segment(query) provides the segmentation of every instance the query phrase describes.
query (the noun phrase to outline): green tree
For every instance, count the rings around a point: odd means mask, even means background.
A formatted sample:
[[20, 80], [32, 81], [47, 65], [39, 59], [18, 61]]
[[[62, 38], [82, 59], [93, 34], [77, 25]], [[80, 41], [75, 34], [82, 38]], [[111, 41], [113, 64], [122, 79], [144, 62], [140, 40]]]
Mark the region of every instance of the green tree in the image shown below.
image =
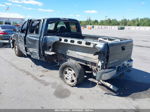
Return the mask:
[[116, 26], [114, 25], [119, 26], [117, 25], [126, 26], [150, 26], [150, 18], [142, 18], [140, 19], [138, 18], [130, 20], [126, 19], [123, 19], [119, 21], [115, 19], [99, 20], [101, 21], [96, 20], [92, 20], [89, 18], [85, 21], [80, 21], [81, 25], [103, 25]]
[[0, 24], [3, 24], [2, 20], [1, 22], [0, 20]]
[[123, 26], [127, 26], [128, 20], [127, 19], [123, 19], [120, 21], [120, 25]]
[[92, 25], [98, 25], [99, 23], [99, 21], [98, 20], [94, 20], [92, 23], [94, 24]]
[[114, 25], [119, 25], [119, 23], [116, 19], [112, 19], [111, 21], [111, 25], [116, 26]]

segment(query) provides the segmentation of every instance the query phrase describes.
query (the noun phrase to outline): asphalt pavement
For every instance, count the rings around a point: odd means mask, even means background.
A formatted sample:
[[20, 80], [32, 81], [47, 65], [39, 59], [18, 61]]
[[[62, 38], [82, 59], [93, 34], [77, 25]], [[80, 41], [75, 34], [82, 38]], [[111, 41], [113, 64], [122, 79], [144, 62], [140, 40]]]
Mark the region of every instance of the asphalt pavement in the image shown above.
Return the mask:
[[81, 84], [77, 87], [70, 87], [63, 83], [59, 77], [58, 71], [59, 67], [54, 63], [48, 63], [40, 61], [25, 57], [19, 58], [21, 57], [16, 57], [14, 51], [10, 48], [4, 47], [0, 49], [0, 109], [138, 109], [150, 109], [150, 68], [150, 32], [146, 31], [132, 31], [104, 30], [98, 29], [100, 30], [90, 30], [84, 29], [83, 32], [85, 34], [90, 34], [111, 36], [131, 38], [134, 40], [134, 49], [133, 51], [134, 67], [131, 73], [126, 74], [125, 77], [118, 79], [111, 80], [110, 83], [118, 87], [120, 89], [116, 94], [105, 87], [99, 86], [92, 82], [87, 79]]

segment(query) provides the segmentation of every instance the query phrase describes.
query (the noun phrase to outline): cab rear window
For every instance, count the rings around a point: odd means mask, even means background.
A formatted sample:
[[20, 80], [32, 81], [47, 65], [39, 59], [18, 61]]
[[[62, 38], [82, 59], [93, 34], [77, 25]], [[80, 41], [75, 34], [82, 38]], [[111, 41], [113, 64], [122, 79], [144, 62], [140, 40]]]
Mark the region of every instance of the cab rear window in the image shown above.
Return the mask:
[[69, 23], [71, 24], [69, 24], [71, 32], [77, 32], [77, 25], [75, 23], [71, 22]]
[[78, 24], [76, 22], [64, 21], [58, 21], [56, 22], [49, 22], [47, 26], [47, 31], [46, 29], [47, 34], [54, 33], [77, 33], [81, 31], [78, 29]]

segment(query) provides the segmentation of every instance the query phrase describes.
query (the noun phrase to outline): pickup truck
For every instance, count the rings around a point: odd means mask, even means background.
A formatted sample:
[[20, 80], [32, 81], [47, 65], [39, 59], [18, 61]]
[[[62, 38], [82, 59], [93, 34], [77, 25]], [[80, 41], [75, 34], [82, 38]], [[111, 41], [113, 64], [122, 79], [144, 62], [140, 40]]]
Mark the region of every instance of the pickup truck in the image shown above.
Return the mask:
[[22, 56], [29, 56], [35, 59], [40, 60], [49, 61], [47, 60], [52, 60], [56, 62], [60, 65], [59, 72], [60, 78], [67, 84], [72, 87], [76, 86], [83, 81], [86, 75], [87, 70], [88, 71], [92, 72], [92, 76], [94, 77], [96, 81], [105, 81], [116, 77], [130, 70], [131, 70], [133, 61], [131, 57], [132, 56], [133, 42], [131, 39], [125, 39], [121, 38], [104, 36], [90, 35], [83, 35], [81, 29], [80, 24], [77, 20], [73, 19], [61, 18], [47, 18], [45, 19], [30, 19], [24, 22], [19, 31], [14, 34], [12, 38], [11, 44], [14, 49], [16, 55], [21, 57]]

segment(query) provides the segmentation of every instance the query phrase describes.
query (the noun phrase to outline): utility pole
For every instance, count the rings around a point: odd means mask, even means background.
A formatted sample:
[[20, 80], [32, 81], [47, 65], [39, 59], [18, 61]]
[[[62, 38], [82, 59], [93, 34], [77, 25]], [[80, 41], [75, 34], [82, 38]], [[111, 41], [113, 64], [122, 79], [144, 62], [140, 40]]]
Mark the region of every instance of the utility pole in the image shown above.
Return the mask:
[[[5, 10], [5, 12], [7, 12], [11, 9], [10, 8], [8, 5]], [[8, 20], [9, 23], [9, 17], [6, 17], [6, 21], [7, 19], [6, 23]]]

